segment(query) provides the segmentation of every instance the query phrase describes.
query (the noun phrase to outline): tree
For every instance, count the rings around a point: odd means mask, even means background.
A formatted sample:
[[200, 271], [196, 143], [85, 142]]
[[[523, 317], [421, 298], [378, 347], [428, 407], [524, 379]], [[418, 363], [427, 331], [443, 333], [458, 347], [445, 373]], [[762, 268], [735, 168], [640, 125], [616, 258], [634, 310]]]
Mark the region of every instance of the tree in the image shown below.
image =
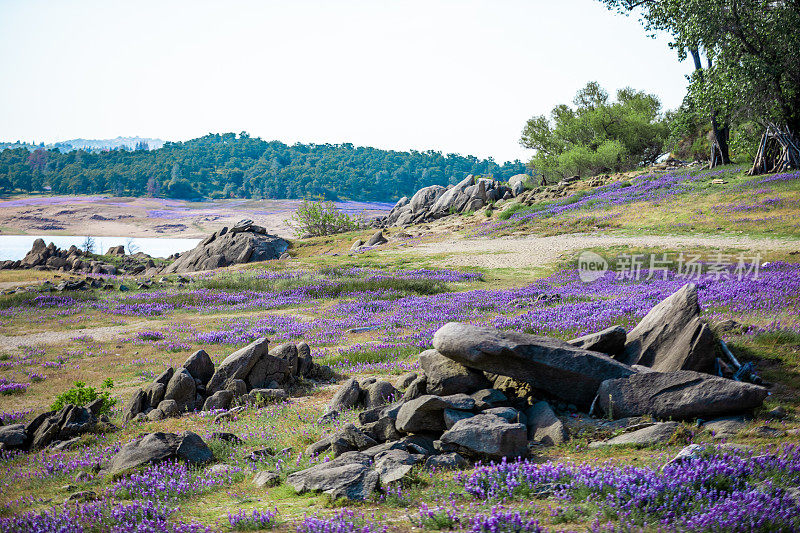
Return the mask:
[[661, 153], [668, 129], [661, 113], [661, 104], [657, 96], [627, 88], [618, 91], [614, 102], [609, 102], [609, 94], [596, 82], [589, 82], [584, 88], [578, 91], [573, 102], [574, 108], [564, 104], [556, 106], [551, 112], [549, 119], [543, 115], [532, 117], [526, 124], [520, 141], [523, 146], [537, 151], [529, 164], [548, 180], [553, 177], [626, 170], [654, 162]]
[[[721, 117], [737, 123], [757, 120], [765, 127], [772, 122], [796, 134], [800, 129], [800, 33], [800, 2], [796, 0], [600, 0], [610, 8], [623, 13], [639, 12], [642, 24], [648, 32], [666, 31], [672, 38], [670, 46], [676, 50], [681, 61], [691, 54], [697, 68], [691, 79], [689, 94], [694, 102], [713, 123], [716, 142], [725, 141], [726, 132], [717, 121]], [[704, 69], [698, 64], [701, 51], [708, 58], [708, 66]]]

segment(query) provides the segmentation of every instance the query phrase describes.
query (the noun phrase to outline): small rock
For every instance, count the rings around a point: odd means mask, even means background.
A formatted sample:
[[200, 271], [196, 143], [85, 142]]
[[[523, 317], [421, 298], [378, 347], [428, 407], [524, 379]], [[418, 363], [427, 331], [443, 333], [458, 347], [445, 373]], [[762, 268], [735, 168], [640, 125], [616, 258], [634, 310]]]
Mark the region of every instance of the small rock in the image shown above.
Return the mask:
[[274, 487], [280, 484], [280, 476], [276, 473], [267, 471], [263, 471], [255, 474], [253, 479], [253, 483], [256, 487], [261, 488], [265, 488]]
[[244, 441], [234, 434], [229, 432], [213, 432], [210, 438], [213, 440], [220, 440], [231, 443], [236, 445], [240, 445], [244, 444]]
[[447, 470], [459, 470], [469, 467], [469, 462], [461, 455], [455, 452], [429, 456], [423, 465], [426, 469]]
[[78, 503], [82, 502], [93, 501], [97, 499], [97, 494], [93, 491], [82, 491], [71, 494], [65, 501], [65, 503]]
[[645, 428], [623, 434], [608, 440], [600, 442], [594, 442], [589, 444], [589, 448], [598, 448], [607, 446], [622, 445], [627, 445], [646, 446], [668, 442], [676, 432], [681, 425], [676, 422], [665, 422], [651, 425]]
[[760, 426], [749, 431], [748, 434], [754, 437], [765, 438], [778, 438], [786, 436], [788, 434], [783, 430], [766, 426]]

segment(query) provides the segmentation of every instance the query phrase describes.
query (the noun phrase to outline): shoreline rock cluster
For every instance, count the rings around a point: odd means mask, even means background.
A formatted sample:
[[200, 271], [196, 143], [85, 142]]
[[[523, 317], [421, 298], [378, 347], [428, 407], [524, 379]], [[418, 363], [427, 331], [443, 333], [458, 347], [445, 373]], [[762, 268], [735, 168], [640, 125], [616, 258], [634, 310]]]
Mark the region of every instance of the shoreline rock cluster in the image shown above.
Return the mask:
[[172, 263], [162, 270], [154, 270], [153, 273], [184, 273], [214, 269], [236, 264], [278, 259], [288, 250], [289, 242], [275, 235], [269, 234], [265, 228], [257, 225], [251, 220], [242, 220], [229, 229], [227, 226], [211, 234], [202, 241], [193, 249], [183, 253]]
[[375, 225], [379, 227], [402, 226], [428, 222], [453, 214], [475, 211], [495, 201], [511, 199], [525, 189], [522, 180], [516, 181], [513, 188], [498, 181], [485, 178], [477, 178], [470, 175], [457, 184], [446, 187], [435, 185], [425, 187], [417, 191], [411, 198], [403, 197], [395, 205], [387, 216], [376, 220]]
[[299, 379], [333, 374], [328, 367], [314, 363], [309, 347], [304, 341], [298, 344], [284, 343], [270, 350], [268, 338], [260, 338], [231, 354], [216, 367], [208, 354], [203, 350], [199, 350], [188, 357], [180, 369], [168, 368], [150, 384], [137, 390], [126, 405], [124, 412], [125, 421], [156, 420], [179, 416], [185, 412], [200, 410], [227, 410], [235, 402], [243, 402], [258, 405], [289, 398], [287, 389]]
[[[405, 374], [393, 384], [373, 378], [346, 381], [337, 391], [320, 423], [334, 421], [341, 410], [360, 409], [358, 425], [348, 424], [306, 448], [307, 456], [332, 452], [334, 459], [290, 475], [286, 481], [298, 491], [320, 490], [336, 497], [363, 499], [377, 488], [404, 477], [416, 464], [440, 468], [462, 468], [471, 461], [523, 457], [538, 446], [563, 444], [569, 437], [567, 428], [550, 403], [572, 412], [602, 410], [608, 419], [632, 422], [632, 432], [596, 445], [665, 442], [680, 429], [677, 420], [706, 419], [745, 413], [761, 406], [768, 393], [763, 387], [705, 373], [715, 361], [715, 337], [701, 318], [695, 285], [688, 284], [653, 308], [630, 333], [618, 326], [568, 341], [453, 322], [445, 324], [433, 335], [433, 348], [419, 355], [422, 372]], [[666, 421], [638, 424], [637, 416]]]
[[6, 260], [0, 262], [0, 269], [22, 269], [45, 270], [68, 272], [113, 275], [117, 274], [117, 268], [112, 264], [94, 259], [88, 254], [73, 245], [66, 249], [60, 249], [51, 242], [48, 246], [43, 239], [39, 238], [34, 241], [31, 249], [22, 260]]

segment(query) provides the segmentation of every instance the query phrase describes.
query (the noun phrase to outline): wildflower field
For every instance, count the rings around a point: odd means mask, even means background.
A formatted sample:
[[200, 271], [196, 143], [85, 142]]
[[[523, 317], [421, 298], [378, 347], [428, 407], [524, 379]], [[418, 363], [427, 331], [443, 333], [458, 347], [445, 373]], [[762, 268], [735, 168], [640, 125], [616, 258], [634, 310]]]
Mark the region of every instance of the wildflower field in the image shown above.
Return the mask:
[[[109, 416], [119, 430], [83, 435], [75, 448], [27, 453], [0, 452], [0, 531], [153, 531], [176, 532], [279, 530], [306, 533], [369, 533], [419, 530], [470, 531], [476, 533], [562, 531], [800, 531], [800, 314], [800, 257], [783, 251], [759, 252], [758, 270], [739, 277], [733, 269], [688, 279], [675, 263], [656, 271], [645, 266], [636, 276], [621, 276], [612, 269], [590, 282], [583, 281], [574, 254], [532, 272], [446, 267], [439, 256], [415, 254], [413, 237], [387, 250], [346, 253], [355, 233], [296, 247], [293, 259], [193, 274], [185, 285], [171, 279], [156, 288], [127, 291], [23, 292], [0, 296], [0, 335], [10, 343], [0, 348], [0, 418], [5, 425], [28, 421], [79, 380], [117, 400]], [[316, 382], [285, 402], [246, 410], [214, 424], [215, 411], [197, 411], [178, 418], [125, 424], [120, 414], [133, 391], [202, 347], [217, 364], [233, 351], [263, 336], [273, 344], [306, 341], [316, 362], [329, 365], [339, 376], [395, 376], [419, 368], [418, 353], [431, 347], [432, 334], [446, 322], [457, 321], [567, 339], [616, 325], [632, 328], [652, 307], [690, 281], [696, 283], [703, 315], [742, 363], [749, 362], [771, 388], [765, 405], [737, 436], [723, 439], [688, 422], [673, 440], [661, 447], [588, 448], [588, 443], [615, 435], [613, 426], [588, 426], [579, 415], [571, 415], [569, 443], [539, 450], [527, 460], [480, 464], [462, 472], [416, 469], [366, 503], [336, 501], [322, 494], [297, 494], [286, 484], [260, 489], [251, 482], [256, 471], [270, 470], [284, 477], [329, 457], [306, 457], [303, 450], [327, 433], [357, 419], [357, 412], [346, 412], [337, 420], [318, 422], [337, 384]], [[508, 231], [540, 232], [544, 223], [568, 232], [574, 218], [607, 216], [612, 228], [625, 231], [630, 219], [651, 220], [651, 231], [684, 231], [649, 216], [675, 208], [674, 224], [687, 223], [704, 233], [715, 224], [748, 235], [797, 236], [800, 174], [747, 178], [736, 168], [710, 173], [666, 174], [602, 188], [558, 205], [521, 208], [505, 219], [465, 223], [463, 235], [490, 239]], [[210, 444], [216, 463], [200, 468], [168, 460], [120, 477], [105, 476], [98, 468], [127, 442], [144, 432], [193, 430]], [[603, 254], [678, 254], [686, 250], [620, 248], [594, 251]], [[727, 178], [729, 188], [704, 192], [708, 179]], [[688, 444], [698, 444], [691, 460], [671, 461]], [[241, 444], [213, 438], [219, 431], [236, 434]], [[780, 432], [780, 438], [750, 431], [766, 425]], [[788, 414], [778, 421], [766, 415], [778, 406]], [[733, 258], [745, 249], [733, 247], [719, 252]], [[0, 272], [0, 279], [17, 281], [19, 273]], [[90, 492], [84, 498], [62, 503], [71, 494]], [[697, 194], [705, 204], [686, 202]]]

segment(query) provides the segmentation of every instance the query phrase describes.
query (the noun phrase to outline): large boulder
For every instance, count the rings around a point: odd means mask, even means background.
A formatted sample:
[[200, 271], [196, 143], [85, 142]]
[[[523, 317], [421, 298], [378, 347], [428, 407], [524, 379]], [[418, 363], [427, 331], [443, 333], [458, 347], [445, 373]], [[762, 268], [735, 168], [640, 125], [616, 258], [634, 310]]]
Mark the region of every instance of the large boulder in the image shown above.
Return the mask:
[[378, 486], [380, 478], [380, 474], [371, 468], [372, 458], [358, 452], [348, 452], [332, 460], [289, 475], [285, 481], [299, 493], [310, 491], [322, 491], [335, 499], [346, 498], [353, 500], [365, 500], [373, 493]]
[[648, 367], [660, 372], [668, 372], [678, 370], [693, 370], [703, 372], [712, 372], [715, 359], [715, 336], [707, 324], [701, 320], [696, 285], [689, 283], [658, 304], [628, 333], [624, 353], [617, 359], [629, 365], [637, 364]]
[[25, 426], [22, 424], [12, 424], [5, 426], [0, 426], [0, 442], [6, 450], [23, 447], [26, 441], [26, 435]]
[[132, 420], [137, 415], [143, 412], [150, 405], [147, 399], [147, 393], [141, 389], [138, 389], [133, 395], [125, 407], [123, 413], [125, 422]]
[[298, 361], [297, 374], [300, 376], [308, 376], [310, 373], [314, 365], [312, 356], [309, 345], [306, 342], [302, 341], [296, 345]]
[[351, 378], [344, 382], [344, 383], [335, 393], [328, 406], [330, 411], [340, 411], [354, 408], [358, 403], [362, 391], [357, 381]]
[[363, 405], [368, 409], [372, 409], [387, 404], [398, 396], [398, 392], [392, 384], [386, 381], [379, 380], [363, 388]]
[[550, 446], [563, 444], [568, 438], [568, 434], [561, 420], [557, 417], [548, 403], [544, 401], [540, 401], [528, 408], [525, 413], [528, 425], [528, 438], [544, 445]]
[[287, 364], [289, 374], [295, 376], [298, 374], [298, 368], [299, 362], [297, 345], [290, 343], [283, 343], [270, 350], [268, 355], [280, 359], [285, 360]]
[[109, 475], [117, 476], [146, 464], [155, 463], [171, 459], [179, 459], [192, 464], [203, 464], [213, 460], [213, 453], [198, 435], [189, 431], [179, 434], [158, 432], [143, 435], [124, 445], [111, 459], [106, 469]]
[[470, 393], [490, 386], [489, 382], [482, 372], [470, 369], [441, 354], [433, 349], [422, 352], [419, 356], [420, 364], [427, 379], [426, 393], [443, 396], [458, 393]]
[[378, 246], [384, 244], [388, 242], [384, 235], [383, 235], [382, 231], [378, 231], [367, 240], [365, 246], [369, 247]]
[[672, 419], [676, 420], [700, 418], [707, 419], [725, 415], [746, 412], [761, 405], [769, 392], [763, 387], [691, 371], [677, 371], [673, 372], [647, 372], [633, 375], [628, 378], [607, 380], [602, 383], [598, 391], [598, 404], [606, 414], [615, 418], [649, 415], [659, 419]]
[[605, 380], [625, 377], [633, 374], [634, 370], [604, 354], [579, 348], [557, 339], [459, 323], [451, 322], [441, 327], [435, 334], [433, 340], [434, 348], [440, 353], [464, 366], [529, 382], [534, 386], [567, 402], [586, 407], [591, 404], [601, 383]]
[[189, 411], [194, 410], [196, 397], [196, 385], [193, 377], [186, 368], [182, 368], [175, 373], [167, 385], [163, 400], [173, 400], [177, 403], [179, 411]]
[[442, 442], [455, 448], [455, 450], [466, 455], [478, 458], [498, 459], [504, 457], [513, 458], [527, 455], [527, 428], [521, 423], [511, 423], [500, 417], [489, 414], [480, 414], [456, 422], [454, 426], [443, 434], [441, 438]]
[[269, 384], [273, 382], [280, 384], [284, 384], [289, 382], [293, 374], [293, 368], [296, 369], [298, 362], [295, 350], [294, 357], [284, 349], [281, 353], [289, 358], [284, 358], [273, 355], [269, 353], [261, 356], [248, 374], [245, 381], [248, 388], [268, 388]]
[[192, 354], [184, 363], [183, 366], [189, 373], [194, 378], [200, 381], [203, 385], [207, 384], [213, 375], [215, 370], [213, 362], [210, 357], [205, 351], [201, 349]]
[[418, 398], [403, 403], [398, 412], [395, 424], [398, 431], [405, 433], [432, 432], [439, 432], [446, 429], [443, 413], [444, 410], [452, 407], [449, 403], [438, 396], [430, 395], [425, 395]]
[[178, 259], [165, 269], [165, 273], [182, 273], [208, 270], [235, 264], [254, 262], [277, 259], [288, 249], [289, 243], [285, 240], [274, 235], [267, 234], [263, 228], [255, 225], [250, 221], [241, 221], [229, 231], [225, 228], [207, 237], [193, 249], [181, 254]]
[[626, 342], [627, 334], [625, 329], [621, 326], [612, 326], [601, 331], [585, 335], [568, 341], [569, 344], [588, 350], [603, 353], [612, 356], [618, 356], [624, 351]]
[[402, 399], [405, 401], [409, 401], [420, 397], [427, 393], [427, 378], [424, 374], [414, 379], [408, 386], [404, 392]]
[[212, 394], [225, 388], [225, 383], [230, 379], [245, 379], [252, 369], [260, 359], [268, 353], [269, 339], [262, 337], [229, 355], [219, 366], [208, 383], [207, 388], [208, 394]]
[[411, 454], [404, 450], [396, 449], [389, 450], [376, 454], [374, 458], [374, 467], [380, 477], [381, 484], [386, 485], [393, 482], [398, 481], [407, 475], [412, 469], [424, 456]]
[[460, 212], [463, 207], [468, 201], [470, 197], [466, 192], [468, 188], [475, 184], [474, 176], [470, 175], [441, 195], [432, 206], [429, 210], [429, 215], [433, 217], [438, 217], [445, 216], [453, 212]]

